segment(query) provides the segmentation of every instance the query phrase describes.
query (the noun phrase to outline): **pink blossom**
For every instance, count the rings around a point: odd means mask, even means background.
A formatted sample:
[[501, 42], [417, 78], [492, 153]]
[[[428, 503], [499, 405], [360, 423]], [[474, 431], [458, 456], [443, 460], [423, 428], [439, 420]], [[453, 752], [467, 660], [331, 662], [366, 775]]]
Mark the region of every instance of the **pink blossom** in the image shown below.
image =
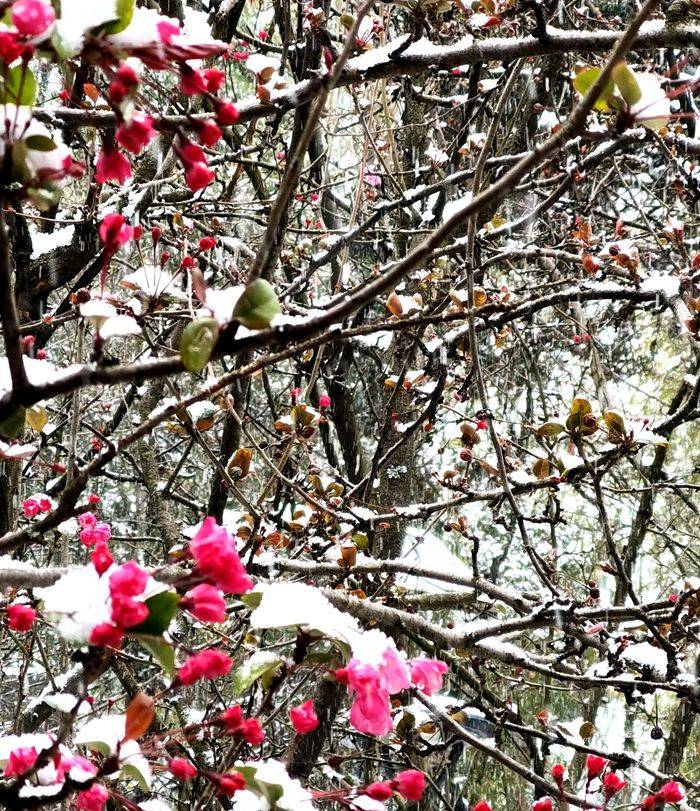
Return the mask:
[[238, 772], [231, 772], [224, 774], [213, 774], [209, 775], [211, 781], [216, 787], [218, 792], [225, 796], [232, 796], [238, 791], [246, 788], [246, 781], [242, 774]]
[[[79, 755], [73, 755], [69, 757], [61, 757], [60, 761], [56, 767], [58, 780], [64, 780], [66, 775], [75, 767], [86, 773], [94, 776], [97, 772], [97, 767], [87, 759]], [[86, 697], [86, 701], [89, 701], [91, 697]]]
[[589, 780], [599, 776], [605, 769], [610, 761], [600, 756], [591, 754], [587, 756], [586, 763], [586, 767]]
[[19, 632], [28, 632], [33, 626], [37, 616], [37, 612], [32, 608], [25, 604], [18, 603], [8, 606], [7, 611], [8, 623], [9, 629]]
[[115, 252], [121, 247], [128, 243], [133, 237], [133, 227], [127, 224], [124, 217], [120, 214], [113, 213], [106, 216], [102, 221], [99, 227], [99, 235], [107, 250], [111, 252]]
[[97, 516], [93, 513], [88, 511], [83, 513], [78, 516], [77, 520], [79, 525], [82, 529], [91, 528], [95, 526], [97, 522]]
[[222, 138], [222, 132], [221, 130], [214, 121], [208, 119], [203, 121], [197, 121], [194, 126], [200, 143], [208, 147], [212, 147]]
[[116, 71], [117, 79], [127, 88], [137, 87], [140, 81], [139, 76], [133, 66], [125, 62], [119, 65]]
[[411, 684], [409, 673], [406, 662], [398, 653], [393, 645], [389, 645], [383, 653], [382, 662], [378, 669], [383, 687], [392, 695], [410, 688]]
[[22, 503], [22, 509], [24, 517], [29, 518], [35, 517], [40, 511], [40, 507], [39, 503], [36, 499], [32, 498], [27, 498]]
[[392, 798], [393, 794], [393, 788], [391, 782], [387, 781], [376, 782], [366, 786], [363, 793], [372, 799], [380, 802], [384, 802]]
[[102, 184], [111, 180], [123, 185], [131, 176], [132, 172], [131, 165], [127, 157], [113, 147], [105, 147], [98, 158], [96, 166], [95, 177], [97, 183]]
[[265, 733], [263, 730], [259, 720], [255, 718], [250, 718], [243, 721], [240, 728], [239, 733], [248, 744], [252, 746], [260, 745], [265, 740]]
[[662, 797], [665, 802], [670, 803], [680, 803], [685, 797], [685, 793], [682, 786], [676, 781], [669, 781], [660, 788], [658, 795]]
[[328, 409], [331, 405], [331, 399], [329, 395], [324, 393], [319, 398], [319, 407], [322, 409]]
[[168, 18], [157, 22], [157, 28], [158, 34], [162, 42], [169, 44], [173, 37], [180, 35], [180, 26]]
[[120, 649], [123, 641], [124, 634], [122, 630], [113, 624], [104, 622], [95, 626], [90, 633], [89, 640], [90, 644], [100, 647], [110, 647], [116, 649]]
[[198, 531], [188, 546], [197, 566], [198, 571], [226, 593], [242, 594], [252, 590], [253, 582], [247, 573], [238, 555], [233, 539], [225, 528], [218, 525], [213, 517], [209, 516], [202, 523]]
[[216, 119], [219, 125], [224, 126], [229, 126], [235, 124], [240, 117], [237, 109], [232, 103], [223, 101], [216, 99], [214, 102], [214, 106]]
[[55, 21], [55, 12], [50, 3], [43, 0], [16, 0], [11, 9], [11, 19], [14, 26], [22, 36], [34, 37], [44, 33]]
[[393, 727], [389, 699], [389, 693], [383, 685], [380, 675], [374, 667], [351, 660], [346, 669], [349, 692], [355, 696], [350, 711], [350, 723], [358, 730], [365, 733], [380, 736], [389, 732]]
[[205, 93], [207, 92], [207, 82], [205, 76], [199, 71], [192, 68], [185, 63], [181, 66], [180, 85], [180, 89], [183, 94], [187, 96], [192, 96]]
[[565, 774], [565, 768], [563, 764], [557, 763], [552, 765], [551, 770], [551, 775], [558, 787], [561, 789], [563, 785]]
[[207, 90], [211, 93], [217, 93], [221, 88], [225, 80], [225, 73], [219, 69], [215, 68], [211, 68], [203, 71], [203, 75], [206, 82]]
[[405, 799], [417, 802], [421, 799], [425, 786], [425, 775], [419, 770], [410, 769], [402, 772], [397, 775], [392, 782], [396, 791]]
[[133, 597], [142, 594], [146, 587], [148, 580], [148, 573], [143, 569], [134, 561], [129, 561], [119, 567], [110, 575], [109, 582], [109, 588], [111, 597]]
[[38, 757], [38, 753], [34, 747], [19, 747], [11, 752], [4, 772], [4, 777], [16, 777], [24, 774], [33, 767]]
[[153, 120], [149, 115], [139, 112], [135, 112], [129, 124], [123, 124], [117, 128], [115, 139], [125, 149], [135, 154], [140, 153], [157, 135], [156, 131], [153, 127]]
[[90, 788], [77, 794], [74, 802], [75, 808], [81, 811], [102, 811], [109, 798], [109, 792], [105, 787], [95, 782]]
[[89, 547], [101, 542], [106, 543], [111, 537], [111, 529], [110, 525], [104, 522], [99, 522], [90, 527], [88, 527], [80, 531], [80, 540], [85, 546]]
[[97, 541], [91, 553], [91, 561], [99, 576], [105, 573], [110, 567], [114, 563], [114, 559], [105, 540], [101, 540]]
[[185, 181], [188, 188], [191, 192], [195, 192], [204, 189], [214, 181], [215, 177], [215, 173], [210, 169], [206, 163], [194, 163], [187, 167], [185, 171]]
[[127, 596], [114, 596], [111, 600], [111, 619], [119, 628], [130, 628], [140, 624], [145, 621], [149, 613], [148, 608], [144, 603]]
[[420, 658], [418, 659], [410, 660], [409, 664], [411, 673], [411, 681], [413, 685], [429, 696], [442, 689], [444, 675], [448, 670], [448, 665], [442, 661], [431, 659]]
[[484, 800], [480, 800], [472, 807], [471, 811], [492, 811], [490, 804]]
[[314, 706], [313, 701], [310, 700], [302, 704], [289, 710], [289, 714], [292, 725], [297, 734], [307, 734], [312, 731], [318, 726], [319, 722]]
[[605, 799], [608, 801], [616, 794], [622, 790], [627, 786], [627, 782], [613, 771], [609, 771], [604, 776], [602, 780]]
[[9, 65], [19, 58], [24, 49], [24, 45], [20, 42], [16, 33], [8, 31], [0, 31], [0, 62], [6, 65]]
[[532, 811], [552, 811], [553, 806], [552, 801], [550, 797], [545, 797], [534, 801], [532, 804]]
[[173, 776], [182, 781], [188, 781], [193, 779], [198, 773], [197, 769], [194, 765], [184, 758], [173, 758], [169, 763], [168, 767]]
[[208, 584], [201, 584], [188, 591], [179, 606], [191, 613], [199, 620], [203, 622], [223, 622], [226, 618], [226, 605], [220, 590]]
[[199, 250], [204, 252], [208, 251], [212, 249], [216, 246], [216, 239], [213, 237], [206, 236], [201, 238], [199, 242]]
[[233, 662], [223, 651], [216, 649], [207, 649], [188, 658], [185, 663], [178, 670], [178, 680], [185, 685], [190, 685], [201, 679], [212, 679], [226, 675], [230, 672]]

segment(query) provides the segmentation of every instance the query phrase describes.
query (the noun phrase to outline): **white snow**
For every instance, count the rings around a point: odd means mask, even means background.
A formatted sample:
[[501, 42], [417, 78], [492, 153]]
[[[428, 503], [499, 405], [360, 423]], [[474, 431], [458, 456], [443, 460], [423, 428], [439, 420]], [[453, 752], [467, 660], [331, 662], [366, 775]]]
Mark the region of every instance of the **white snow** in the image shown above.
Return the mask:
[[32, 251], [31, 258], [35, 259], [60, 247], [67, 247], [71, 242], [75, 232], [75, 225], [67, 225], [62, 228], [58, 228], [52, 233], [47, 233], [36, 231], [32, 233]]

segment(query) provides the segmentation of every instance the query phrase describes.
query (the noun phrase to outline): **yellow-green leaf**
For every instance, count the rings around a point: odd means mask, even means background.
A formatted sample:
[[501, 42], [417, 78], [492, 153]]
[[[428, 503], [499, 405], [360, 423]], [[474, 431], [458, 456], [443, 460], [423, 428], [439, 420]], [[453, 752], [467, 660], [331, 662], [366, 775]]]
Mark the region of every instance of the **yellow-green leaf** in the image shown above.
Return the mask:
[[218, 323], [214, 318], [204, 317], [191, 322], [184, 330], [180, 344], [180, 354], [183, 365], [189, 372], [197, 372], [202, 370], [208, 363], [218, 338]]
[[627, 105], [631, 107], [639, 102], [642, 96], [640, 88], [633, 72], [629, 67], [626, 62], [620, 62], [613, 68], [612, 73], [613, 79], [623, 98]]
[[563, 424], [556, 422], [546, 422], [538, 427], [535, 432], [537, 436], [544, 437], [551, 437], [556, 436], [566, 430], [566, 428]]
[[265, 279], [255, 279], [244, 291], [234, 307], [233, 318], [239, 321], [244, 326], [250, 329], [264, 329], [269, 327], [271, 321], [280, 311], [279, 303], [273, 287]]
[[46, 410], [43, 406], [35, 405], [27, 408], [25, 415], [25, 422], [27, 426], [38, 433], [41, 432], [48, 422], [48, 416]]
[[[573, 80], [573, 84], [574, 88], [581, 96], [585, 96], [598, 78], [601, 72], [601, 68], [589, 67], [578, 72]], [[610, 110], [611, 100], [614, 94], [614, 84], [612, 80], [609, 80], [593, 105], [596, 110], [603, 112], [607, 112]]]

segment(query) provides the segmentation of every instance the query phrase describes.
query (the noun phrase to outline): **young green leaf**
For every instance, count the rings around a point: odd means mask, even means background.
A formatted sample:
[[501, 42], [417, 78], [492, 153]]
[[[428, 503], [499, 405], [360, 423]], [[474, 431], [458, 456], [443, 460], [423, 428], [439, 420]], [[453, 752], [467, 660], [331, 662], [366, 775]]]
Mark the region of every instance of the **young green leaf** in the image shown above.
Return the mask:
[[[573, 84], [574, 88], [581, 96], [585, 96], [598, 78], [601, 72], [601, 68], [589, 67], [578, 72], [573, 80]], [[608, 112], [613, 105], [612, 100], [614, 96], [614, 84], [612, 80], [609, 80], [598, 97], [594, 105], [594, 109], [603, 112]]]
[[0, 87], [0, 102], [14, 104], [18, 106], [32, 106], [36, 100], [37, 90], [36, 80], [33, 74], [24, 64], [20, 64], [6, 71], [4, 78], [4, 82]]
[[133, 633], [154, 636], [161, 636], [167, 629], [176, 613], [179, 600], [177, 593], [169, 590], [157, 593], [144, 602], [149, 611], [148, 617], [140, 624], [130, 629]]
[[215, 319], [210, 317], [204, 317], [191, 322], [184, 330], [180, 343], [180, 354], [183, 365], [189, 372], [200, 372], [208, 363], [218, 338], [218, 325]]
[[247, 286], [234, 307], [233, 318], [237, 320], [244, 326], [250, 329], [264, 329], [269, 327], [271, 321], [280, 311], [279, 303], [273, 287], [265, 279], [257, 279]]
[[642, 95], [641, 90], [633, 72], [625, 62], [620, 62], [612, 70], [613, 79], [623, 98], [627, 105], [631, 107], [639, 102]]

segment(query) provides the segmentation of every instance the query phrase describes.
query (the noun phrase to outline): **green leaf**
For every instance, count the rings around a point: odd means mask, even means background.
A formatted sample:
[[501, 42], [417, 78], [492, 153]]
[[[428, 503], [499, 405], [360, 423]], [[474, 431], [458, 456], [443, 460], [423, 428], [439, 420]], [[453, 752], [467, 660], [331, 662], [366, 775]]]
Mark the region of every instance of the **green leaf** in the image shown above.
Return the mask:
[[127, 28], [133, 18], [134, 6], [134, 0], [116, 0], [116, 17], [115, 21], [111, 23], [104, 29], [106, 34], [115, 34], [120, 32]]
[[244, 326], [250, 329], [266, 329], [272, 320], [280, 311], [279, 303], [273, 287], [265, 279], [255, 279], [244, 291], [234, 307], [233, 318], [237, 320]]
[[259, 679], [265, 676], [271, 677], [279, 668], [283, 661], [279, 657], [272, 653], [264, 651], [259, 651], [252, 656], [243, 666], [234, 672], [232, 681], [234, 694], [240, 696]]
[[11, 103], [20, 106], [32, 106], [36, 99], [37, 89], [36, 80], [33, 74], [23, 63], [8, 70], [5, 75], [5, 80], [3, 84], [0, 88], [0, 101], [7, 103]]
[[182, 363], [189, 372], [198, 372], [204, 369], [210, 358], [218, 338], [218, 323], [214, 318], [204, 317], [191, 322], [184, 330], [180, 344], [180, 352]]
[[263, 596], [261, 592], [251, 592], [247, 594], [240, 595], [239, 599], [243, 602], [245, 606], [252, 610], [258, 608], [262, 600], [262, 596]]
[[[581, 96], [585, 96], [598, 78], [601, 72], [601, 68], [592, 67], [588, 67], [577, 73], [573, 80], [573, 84], [574, 88]], [[597, 110], [603, 112], [608, 112], [611, 106], [611, 102], [614, 95], [614, 84], [612, 80], [609, 80], [593, 106]]]
[[15, 439], [19, 437], [24, 429], [26, 416], [26, 409], [23, 407], [19, 407], [6, 418], [0, 422], [0, 437], [9, 440]]
[[621, 62], [614, 67], [612, 71], [612, 77], [624, 100], [629, 107], [633, 106], [640, 101], [642, 94], [634, 74], [625, 61]]
[[557, 422], [546, 422], [538, 427], [535, 432], [538, 437], [553, 437], [565, 431], [566, 427], [562, 424]]
[[257, 785], [260, 793], [267, 801], [271, 809], [276, 809], [278, 801], [281, 799], [284, 793], [284, 789], [281, 785], [264, 782], [260, 780], [256, 780]]
[[366, 552], [369, 547], [369, 541], [368, 537], [365, 533], [357, 532], [352, 535], [352, 540], [356, 547], [362, 552]]
[[173, 646], [161, 637], [142, 636], [138, 638], [141, 645], [150, 653], [160, 665], [168, 677], [173, 678], [175, 671], [175, 654]]
[[135, 761], [124, 764], [121, 769], [120, 776], [123, 779], [132, 779], [136, 781], [141, 789], [145, 792], [150, 792], [150, 771], [146, 773], [147, 763], [144, 759], [144, 769], [139, 768], [140, 764], [140, 760], [133, 760]]
[[25, 140], [26, 147], [29, 149], [38, 151], [47, 152], [51, 151], [57, 148], [55, 143], [49, 136], [38, 134], [28, 136]]
[[144, 634], [155, 637], [162, 635], [168, 628], [177, 611], [179, 598], [176, 592], [168, 590], [157, 593], [146, 600], [145, 604], [149, 610], [149, 615], [142, 623], [128, 630], [133, 633]]

